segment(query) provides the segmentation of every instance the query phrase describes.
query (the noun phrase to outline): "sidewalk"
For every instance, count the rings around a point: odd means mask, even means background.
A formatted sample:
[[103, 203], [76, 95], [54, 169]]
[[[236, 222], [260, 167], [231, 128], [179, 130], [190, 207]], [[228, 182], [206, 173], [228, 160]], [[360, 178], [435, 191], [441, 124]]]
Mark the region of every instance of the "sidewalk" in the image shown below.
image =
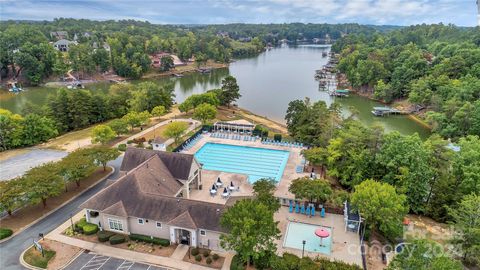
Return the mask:
[[[79, 247], [86, 250], [89, 250], [101, 255], [124, 259], [125, 260], [142, 263], [157, 265], [180, 270], [212, 270], [213, 268], [198, 265], [186, 262], [181, 259], [173, 258], [175, 254], [183, 252], [183, 250], [177, 251], [177, 249], [171, 257], [164, 257], [117, 248], [115, 248], [102, 244], [90, 242], [66, 236], [61, 233], [70, 226], [71, 226], [70, 219], [45, 236], [45, 238], [56, 241]], [[229, 269], [231, 260], [226, 253], [226, 259], [222, 269]], [[82, 210], [73, 217], [74, 222], [82, 217], [83, 217], [84, 212]], [[182, 249], [183, 245], [179, 245], [178, 248]]]
[[[197, 127], [201, 126], [201, 122], [193, 119], [185, 119], [181, 118], [183, 119], [172, 119], [166, 120], [146, 129], [123, 140], [114, 145], [114, 147], [118, 147], [118, 145], [127, 143], [127, 141], [142, 137], [144, 135], [156, 129], [175, 121], [179, 121], [186, 122], [190, 123], [190, 122], [194, 123], [193, 125], [189, 126], [185, 133], [186, 134], [191, 131], [195, 129]], [[173, 143], [175, 141], [172, 139], [168, 139], [165, 143], [166, 147], [167, 146]]]

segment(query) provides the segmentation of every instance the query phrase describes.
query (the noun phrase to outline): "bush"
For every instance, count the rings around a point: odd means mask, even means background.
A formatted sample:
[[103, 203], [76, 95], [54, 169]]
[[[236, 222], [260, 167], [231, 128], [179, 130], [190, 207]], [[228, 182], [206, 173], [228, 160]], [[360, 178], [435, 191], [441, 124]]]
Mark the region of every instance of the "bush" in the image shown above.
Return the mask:
[[75, 222], [75, 227], [78, 228], [82, 229], [83, 231], [83, 227], [87, 224], [86, 218], [81, 218], [76, 224]]
[[109, 243], [112, 245], [121, 244], [119, 243], [124, 243], [126, 241], [125, 236], [121, 235], [114, 235], [109, 238]]
[[134, 234], [130, 234], [129, 237], [132, 240], [140, 241], [142, 242], [155, 244], [167, 247], [168, 246], [170, 245], [170, 241], [167, 239], [160, 238], [147, 236], [147, 235]]
[[210, 254], [210, 250], [207, 249], [203, 251], [203, 255], [204, 257], [208, 257]]
[[136, 138], [131, 141], [136, 144], [142, 144], [142, 146], [145, 141], [146, 143], [146, 141], [145, 137], [140, 137], [142, 138]]
[[212, 255], [213, 260], [215, 261], [219, 259], [219, 255], [215, 253]]
[[200, 262], [202, 259], [201, 254], [200, 256], [199, 254], [195, 256], [195, 260], [198, 262]]
[[13, 233], [14, 232], [10, 229], [6, 228], [0, 228], [0, 239], [3, 239], [8, 237], [12, 235]]
[[191, 255], [194, 256], [198, 255], [199, 253], [199, 249], [197, 248], [192, 248], [191, 251]]
[[97, 234], [97, 235], [99, 242], [107, 242], [111, 236], [115, 235], [114, 234], [113, 232], [105, 231], [99, 231]]
[[282, 141], [282, 135], [280, 134], [274, 134], [274, 140], [276, 141], [280, 141], [278, 142]]
[[127, 140], [127, 144], [132, 144], [133, 142], [133, 140]]
[[85, 235], [91, 235], [97, 233], [98, 229], [98, 226], [94, 224], [90, 223], [87, 223], [87, 224], [83, 226], [83, 231]]
[[127, 144], [119, 144], [118, 146], [118, 150], [123, 152], [126, 151], [127, 146], [125, 145]]
[[213, 263], [212, 262], [212, 259], [210, 257], [206, 259], [206, 263], [209, 264]]
[[153, 146], [151, 145], [149, 145], [145, 148], [151, 150], [153, 149]]

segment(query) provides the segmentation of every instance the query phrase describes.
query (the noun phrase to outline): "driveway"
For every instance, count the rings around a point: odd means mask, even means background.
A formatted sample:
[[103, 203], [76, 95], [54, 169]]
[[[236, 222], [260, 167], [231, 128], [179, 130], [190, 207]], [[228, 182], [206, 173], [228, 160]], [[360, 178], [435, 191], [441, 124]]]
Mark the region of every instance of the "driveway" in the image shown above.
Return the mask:
[[129, 270], [169, 270], [166, 268], [164, 268], [147, 264], [139, 263], [116, 258], [101, 255], [97, 254], [84, 252], [65, 268], [65, 270]]
[[[34, 238], [37, 238], [39, 233], [46, 234], [68, 220], [70, 214], [74, 214], [79, 211], [78, 206], [105, 187], [106, 181], [102, 181], [66, 205], [57, 210], [48, 216], [6, 242], [0, 244], [0, 269], [5, 270], [25, 269], [19, 264], [19, 257], [22, 252], [31, 245]], [[123, 154], [115, 160], [108, 163], [109, 165], [115, 168], [115, 173], [111, 175], [108, 179], [118, 179], [120, 166], [123, 159]]]

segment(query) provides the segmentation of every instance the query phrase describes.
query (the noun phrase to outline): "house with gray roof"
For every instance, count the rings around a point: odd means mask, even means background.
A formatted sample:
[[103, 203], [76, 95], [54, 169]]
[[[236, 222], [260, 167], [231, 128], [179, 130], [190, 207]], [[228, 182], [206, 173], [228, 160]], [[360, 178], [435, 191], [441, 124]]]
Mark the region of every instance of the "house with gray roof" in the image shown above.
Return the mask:
[[61, 39], [53, 43], [54, 48], [62, 52], [66, 52], [68, 51], [70, 46], [79, 44], [77, 42], [64, 39]]
[[120, 170], [122, 175], [119, 179], [83, 203], [80, 207], [85, 209], [87, 221], [98, 225], [103, 230], [126, 234], [139, 234], [167, 239], [174, 243], [203, 247], [215, 250], [222, 250], [219, 244], [219, 236], [226, 231], [220, 226], [220, 218], [225, 209], [226, 205], [193, 200], [188, 198], [190, 188], [201, 188], [201, 167], [193, 155], [134, 148], [127, 148]]

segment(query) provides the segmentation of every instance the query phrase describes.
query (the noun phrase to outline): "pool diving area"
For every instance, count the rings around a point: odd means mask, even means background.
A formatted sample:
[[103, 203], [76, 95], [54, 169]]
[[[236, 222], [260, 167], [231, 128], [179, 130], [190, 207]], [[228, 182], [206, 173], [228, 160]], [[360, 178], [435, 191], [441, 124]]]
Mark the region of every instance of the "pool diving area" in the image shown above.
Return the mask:
[[[314, 252], [330, 255], [331, 251], [332, 237], [332, 232], [331, 228], [322, 226], [309, 224], [305, 223], [295, 222], [289, 222], [284, 242], [284, 247], [287, 247], [302, 250], [303, 246], [303, 240], [305, 240], [305, 251]], [[322, 239], [315, 235], [315, 230], [320, 228], [329, 232], [329, 236]]]
[[277, 183], [281, 179], [289, 157], [290, 152], [288, 151], [245, 146], [234, 145], [214, 143], [208, 142], [201, 147], [195, 154], [195, 158], [202, 164], [202, 168], [208, 170], [220, 171], [232, 173], [244, 174], [248, 176], [248, 181], [252, 184], [262, 178], [269, 178], [274, 179]]

